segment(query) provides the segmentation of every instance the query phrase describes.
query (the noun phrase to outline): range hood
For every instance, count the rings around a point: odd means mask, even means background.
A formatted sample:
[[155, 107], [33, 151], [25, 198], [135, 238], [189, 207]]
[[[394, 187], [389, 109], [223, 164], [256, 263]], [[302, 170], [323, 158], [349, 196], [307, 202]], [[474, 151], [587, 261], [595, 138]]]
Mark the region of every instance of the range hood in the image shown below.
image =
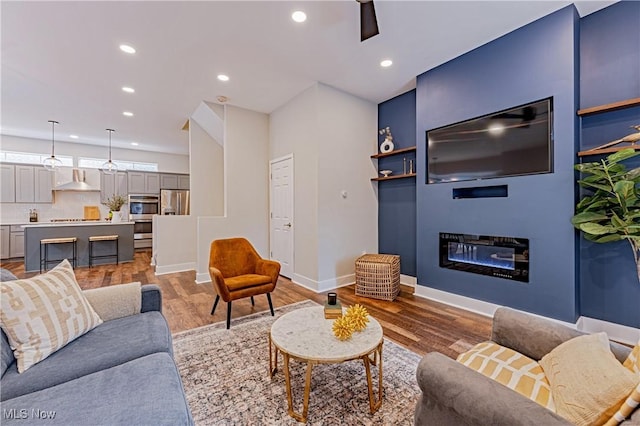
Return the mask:
[[94, 188], [85, 182], [84, 171], [82, 178], [78, 169], [73, 169], [72, 174], [72, 181], [58, 186], [53, 189], [55, 191], [81, 191], [79, 192], [99, 191], [99, 189]]

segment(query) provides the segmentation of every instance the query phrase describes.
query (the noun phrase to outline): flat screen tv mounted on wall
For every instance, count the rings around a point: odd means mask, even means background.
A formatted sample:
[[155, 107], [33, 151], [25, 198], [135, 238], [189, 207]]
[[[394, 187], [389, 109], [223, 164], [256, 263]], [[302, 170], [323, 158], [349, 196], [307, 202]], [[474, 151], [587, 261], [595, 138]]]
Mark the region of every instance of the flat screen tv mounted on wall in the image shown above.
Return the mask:
[[552, 120], [553, 110], [552, 97], [527, 104], [446, 126], [426, 131], [427, 147], [427, 183], [452, 182], [546, 173], [552, 173], [553, 138], [552, 134], [553, 124]]

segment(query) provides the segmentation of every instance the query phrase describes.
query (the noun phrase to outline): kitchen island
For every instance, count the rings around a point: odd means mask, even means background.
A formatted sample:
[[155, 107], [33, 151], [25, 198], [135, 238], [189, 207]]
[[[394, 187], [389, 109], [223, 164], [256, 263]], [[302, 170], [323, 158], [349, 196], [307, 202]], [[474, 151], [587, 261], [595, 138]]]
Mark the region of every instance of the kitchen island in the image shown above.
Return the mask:
[[[94, 236], [118, 235], [118, 262], [125, 262], [133, 261], [134, 249], [134, 222], [129, 222], [86, 221], [82, 222], [45, 222], [23, 225], [25, 232], [25, 272], [40, 272], [40, 240], [52, 238], [77, 237], [77, 256], [76, 267], [89, 266], [89, 237]], [[70, 244], [49, 247], [49, 259], [55, 259], [72, 258], [72, 248]], [[115, 253], [115, 242], [104, 242], [94, 245], [94, 255], [103, 255]], [[102, 263], [115, 263], [115, 258], [94, 259], [95, 266]], [[53, 268], [55, 264], [50, 264], [48, 268]]]

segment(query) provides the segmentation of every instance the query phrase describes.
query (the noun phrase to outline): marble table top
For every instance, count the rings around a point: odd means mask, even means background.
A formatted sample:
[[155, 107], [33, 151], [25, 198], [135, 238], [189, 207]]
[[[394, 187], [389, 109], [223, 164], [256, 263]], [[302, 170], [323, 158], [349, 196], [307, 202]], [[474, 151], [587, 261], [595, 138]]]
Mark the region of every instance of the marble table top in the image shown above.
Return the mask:
[[302, 359], [331, 363], [355, 359], [370, 353], [382, 342], [383, 336], [382, 328], [376, 319], [370, 316], [366, 329], [360, 332], [355, 331], [349, 340], [341, 341], [336, 338], [332, 331], [333, 319], [325, 319], [323, 306], [300, 309], [287, 313], [273, 323], [270, 333], [272, 342], [282, 351], [287, 353], [291, 356]]

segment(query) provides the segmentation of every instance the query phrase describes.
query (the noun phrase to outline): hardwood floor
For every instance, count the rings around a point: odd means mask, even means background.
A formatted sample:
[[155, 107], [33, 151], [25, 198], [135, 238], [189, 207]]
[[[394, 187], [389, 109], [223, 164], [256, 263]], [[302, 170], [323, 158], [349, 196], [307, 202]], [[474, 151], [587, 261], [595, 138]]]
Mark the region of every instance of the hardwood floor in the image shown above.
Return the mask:
[[[353, 285], [337, 289], [338, 298], [344, 306], [359, 303], [366, 307], [370, 314], [381, 323], [386, 337], [419, 354], [437, 351], [454, 358], [472, 346], [490, 338], [491, 319], [466, 311], [418, 297], [403, 288], [397, 299], [391, 302], [356, 296]], [[133, 262], [116, 265], [104, 265], [91, 268], [84, 267], [76, 269], [76, 277], [81, 287], [87, 289], [137, 281], [143, 284], [152, 283], [161, 286], [163, 298], [163, 312], [173, 333], [226, 320], [226, 304], [220, 303], [214, 316], [209, 315], [215, 296], [211, 283], [196, 284], [194, 271], [155, 276], [154, 269], [150, 264], [151, 251], [140, 251], [135, 253]], [[272, 296], [274, 308], [310, 299], [322, 304], [326, 299], [326, 293], [318, 294], [281, 277]], [[231, 328], [234, 319], [251, 313], [268, 310], [267, 297], [257, 296], [253, 307], [248, 299], [233, 301]], [[10, 270], [19, 278], [27, 278], [37, 274], [24, 272], [23, 262], [3, 262], [2, 267]]]

